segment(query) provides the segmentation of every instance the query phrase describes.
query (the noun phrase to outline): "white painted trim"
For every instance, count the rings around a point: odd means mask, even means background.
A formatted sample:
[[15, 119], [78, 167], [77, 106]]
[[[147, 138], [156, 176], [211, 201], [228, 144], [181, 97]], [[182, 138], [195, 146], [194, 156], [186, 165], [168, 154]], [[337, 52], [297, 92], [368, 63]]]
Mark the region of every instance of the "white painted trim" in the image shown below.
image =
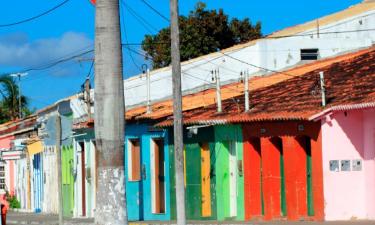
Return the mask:
[[151, 197], [152, 213], [157, 213], [156, 210], [156, 188], [154, 184], [155, 184], [155, 148], [155, 144], [154, 139], [151, 138], [150, 141], [150, 168], [151, 180], [150, 178], [151, 186]]
[[237, 165], [237, 156], [236, 158], [237, 152], [237, 146], [236, 141], [229, 141], [228, 149], [229, 155], [229, 194], [230, 202], [229, 200], [230, 206], [230, 216], [233, 217], [237, 216]]

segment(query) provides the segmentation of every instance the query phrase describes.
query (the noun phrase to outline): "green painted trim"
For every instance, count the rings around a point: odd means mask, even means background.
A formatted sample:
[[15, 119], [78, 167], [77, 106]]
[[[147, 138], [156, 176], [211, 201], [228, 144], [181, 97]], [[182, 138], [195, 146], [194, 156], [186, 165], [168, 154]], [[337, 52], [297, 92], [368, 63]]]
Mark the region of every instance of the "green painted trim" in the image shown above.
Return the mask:
[[201, 165], [200, 161], [201, 159], [200, 146], [198, 143], [196, 143], [185, 145], [185, 150], [186, 174], [186, 199], [185, 203], [186, 207], [186, 213], [187, 219], [197, 220], [201, 219], [201, 214], [202, 208], [201, 201], [202, 203], [201, 184]]
[[310, 138], [306, 139], [306, 147], [307, 153], [306, 151], [307, 159], [307, 164], [306, 162], [307, 170], [307, 196], [308, 216], [314, 216], [314, 204], [313, 199], [312, 180], [312, 166], [311, 149]]
[[260, 192], [261, 196], [261, 204], [262, 214], [264, 217], [265, 212], [264, 203], [263, 186], [263, 164], [262, 166], [263, 162], [262, 162], [263, 160], [261, 156], [261, 161], [260, 166], [261, 166], [260, 170], [261, 174], [260, 179], [261, 188]]
[[169, 163], [170, 177], [170, 204], [171, 216], [171, 220], [176, 220], [176, 194], [175, 175], [175, 159], [174, 155], [173, 132], [173, 128], [170, 128], [168, 133], [169, 135], [169, 140], [171, 140], [169, 143], [169, 157], [170, 165]]
[[280, 155], [280, 167], [281, 185], [281, 212], [282, 216], [286, 216], [287, 214], [286, 198], [285, 181], [284, 163], [284, 158], [282, 149], [281, 148]]

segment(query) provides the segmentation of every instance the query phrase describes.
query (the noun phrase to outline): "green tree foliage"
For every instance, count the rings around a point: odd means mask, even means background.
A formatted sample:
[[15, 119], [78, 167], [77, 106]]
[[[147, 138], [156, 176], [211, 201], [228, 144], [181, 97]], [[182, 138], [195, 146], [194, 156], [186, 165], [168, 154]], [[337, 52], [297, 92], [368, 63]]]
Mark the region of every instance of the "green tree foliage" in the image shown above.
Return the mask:
[[[13, 78], [6, 74], [0, 76], [0, 123], [3, 123], [17, 118], [19, 114], [19, 104], [18, 87], [16, 82]], [[23, 113], [23, 115], [27, 116], [31, 113], [29, 109], [28, 108], [28, 100], [26, 97], [22, 95], [21, 98], [21, 109]]]
[[[179, 16], [181, 47], [181, 60], [187, 60], [233, 46], [234, 45], [250, 41], [261, 37], [261, 23], [257, 22], [254, 26], [248, 18], [241, 20], [234, 18], [230, 20], [223, 10], [210, 10], [206, 9], [206, 5], [202, 2], [198, 2], [194, 11], [191, 11], [188, 16]], [[154, 68], [159, 68], [167, 66], [171, 63], [170, 34], [170, 26], [162, 29], [155, 35], [145, 35], [142, 45], [142, 49], [147, 52], [147, 57], [152, 59]]]
[[9, 204], [9, 208], [13, 209], [17, 209], [21, 208], [21, 204], [20, 203], [16, 197], [17, 196], [9, 194], [8, 190], [6, 193], [6, 199]]

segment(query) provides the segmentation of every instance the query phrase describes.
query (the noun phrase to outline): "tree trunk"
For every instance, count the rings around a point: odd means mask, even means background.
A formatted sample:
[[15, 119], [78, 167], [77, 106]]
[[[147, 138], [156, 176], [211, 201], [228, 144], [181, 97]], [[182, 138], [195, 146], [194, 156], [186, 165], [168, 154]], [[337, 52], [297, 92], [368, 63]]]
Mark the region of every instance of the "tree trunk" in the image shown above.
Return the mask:
[[95, 214], [95, 224], [100, 225], [108, 225], [127, 224], [127, 216], [125, 194], [124, 157], [124, 133], [125, 129], [124, 118], [124, 110], [125, 112], [122, 67], [122, 53], [119, 14], [119, 0], [96, 0], [95, 49], [95, 110], [94, 114], [96, 142], [97, 178], [97, 204]]

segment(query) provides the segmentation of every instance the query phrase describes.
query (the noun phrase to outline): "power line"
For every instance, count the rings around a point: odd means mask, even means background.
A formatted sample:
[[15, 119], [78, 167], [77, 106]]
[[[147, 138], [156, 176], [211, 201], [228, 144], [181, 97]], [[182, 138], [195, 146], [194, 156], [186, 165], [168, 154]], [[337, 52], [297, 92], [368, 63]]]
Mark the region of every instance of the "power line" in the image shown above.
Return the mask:
[[6, 24], [0, 24], [0, 27], [7, 27], [17, 25], [31, 21], [41, 17], [57, 9], [65, 4], [71, 0], [66, 0], [48, 10], [35, 16], [25, 19], [19, 21]]
[[[370, 28], [368, 29], [351, 30], [341, 31], [337, 31], [323, 32], [319, 32], [319, 35], [332, 34], [350, 33], [361, 32], [371, 31], [375, 31], [375, 28]], [[265, 39], [274, 39], [290, 37], [299, 37], [315, 35], [315, 33], [310, 33], [308, 34], [294, 34], [290, 35], [272, 36], [266, 36]]]
[[259, 69], [265, 70], [269, 72], [277, 73], [286, 75], [292, 77], [299, 77], [291, 74], [290, 74], [280, 71], [270, 69], [263, 67], [253, 64], [250, 63], [234, 57], [223, 52], [219, 52], [222, 54], [232, 59], [237, 61], [248, 65]]
[[94, 50], [92, 49], [76, 55], [74, 55], [70, 57], [59, 60], [44, 66], [36, 67], [27, 69], [21, 72], [27, 72], [41, 70], [45, 70], [55, 66], [61, 63], [63, 63], [69, 61], [78, 57], [81, 56], [85, 55], [89, 53], [94, 52]]
[[159, 30], [152, 25], [145, 19], [140, 15], [133, 9], [127, 4], [126, 4], [124, 0], [121, 0], [121, 2], [132, 16], [146, 29], [151, 33], [155, 33], [152, 30], [152, 29], [157, 32]]
[[156, 9], [150, 4], [146, 1], [144, 0], [141, 1], [153, 11], [166, 21], [169, 22], [170, 22], [169, 18], [168, 18], [165, 16], [160, 12]]
[[124, 12], [125, 10], [123, 6], [124, 5], [120, 5], [121, 10], [122, 14], [120, 17], [121, 17], [123, 31], [124, 31], [125, 41], [125, 43], [126, 41], [125, 46], [128, 50], [129, 54], [130, 57], [132, 62], [139, 71], [143, 71], [142, 70], [136, 63], [131, 51], [130, 52], [130, 48], [128, 44], [128, 39], [126, 27], [125, 22], [125, 12]]

